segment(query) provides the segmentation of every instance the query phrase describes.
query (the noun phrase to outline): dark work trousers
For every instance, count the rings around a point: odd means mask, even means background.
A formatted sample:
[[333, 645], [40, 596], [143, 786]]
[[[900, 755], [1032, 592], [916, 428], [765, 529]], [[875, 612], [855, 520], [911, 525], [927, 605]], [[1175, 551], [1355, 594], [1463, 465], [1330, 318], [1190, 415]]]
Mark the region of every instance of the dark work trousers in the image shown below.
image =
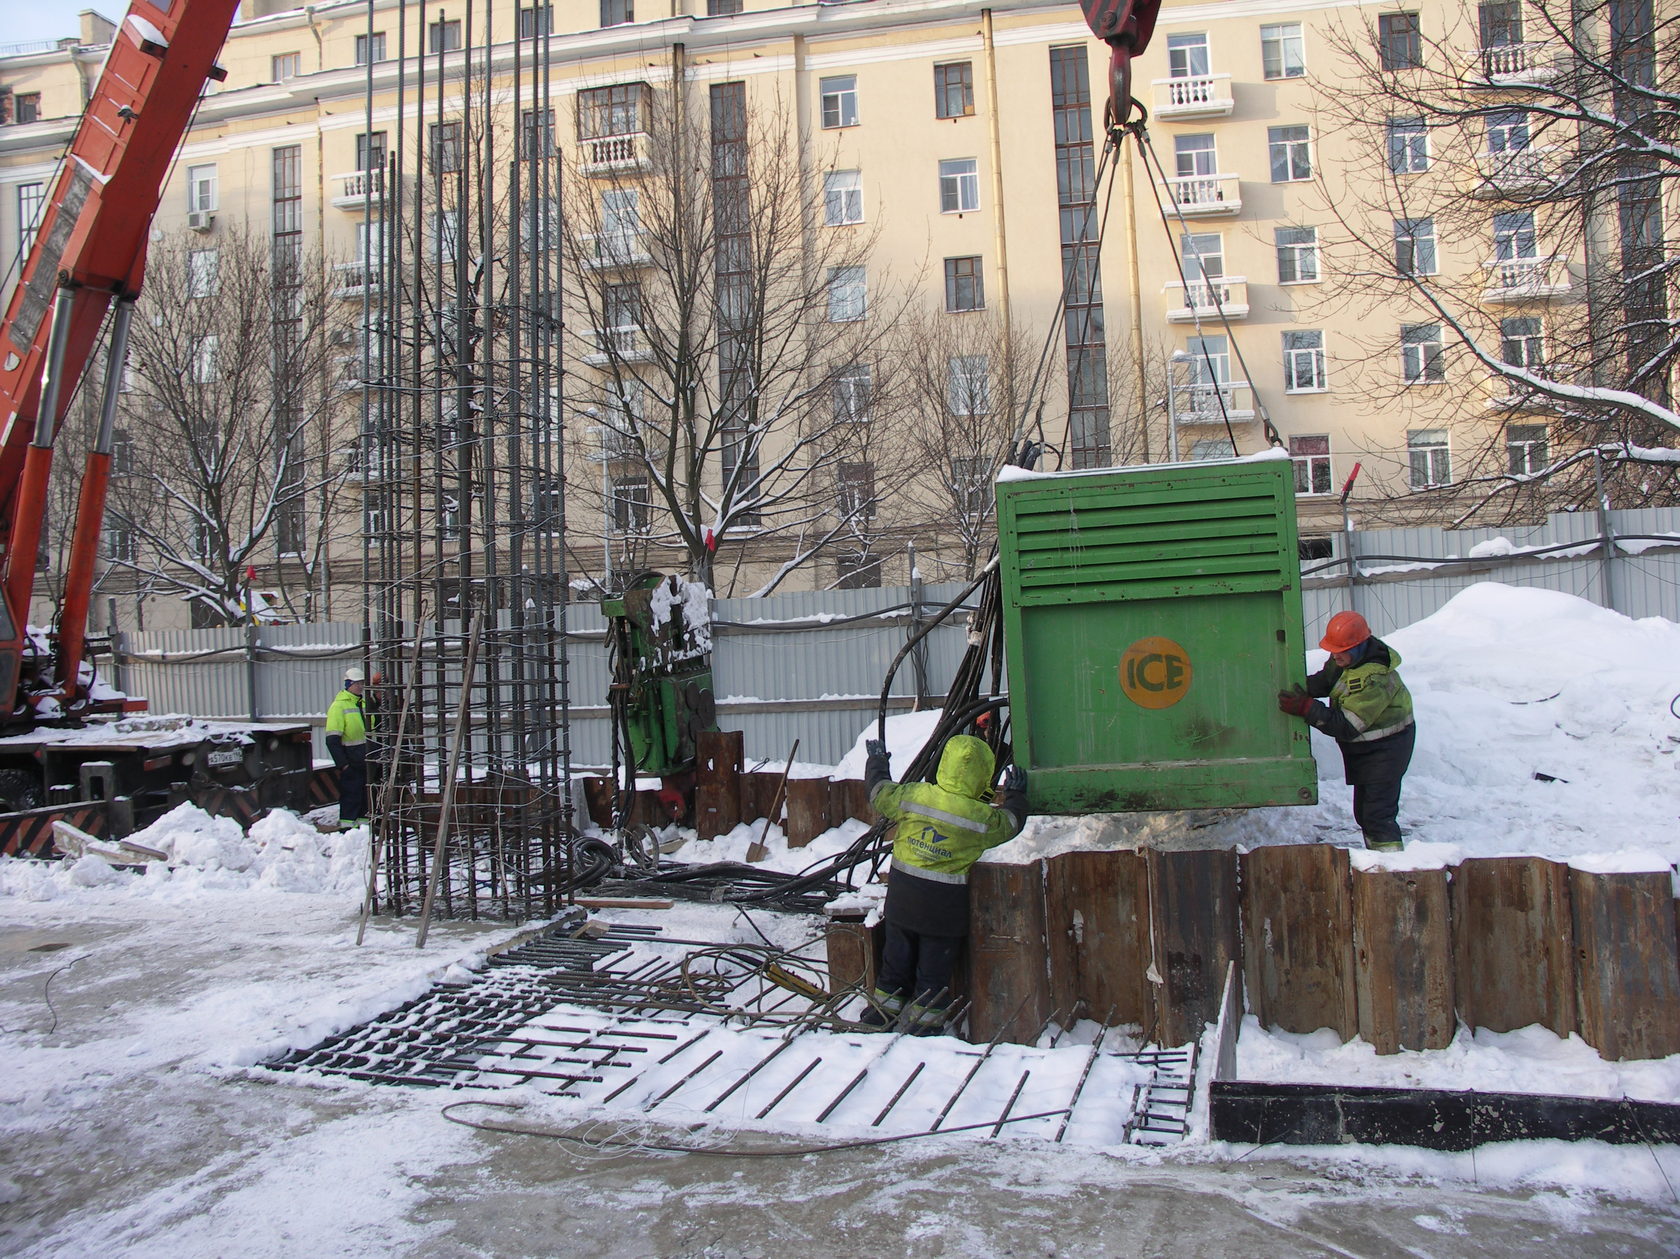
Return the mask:
[[899, 994], [910, 1004], [944, 1007], [949, 1006], [955, 965], [963, 943], [963, 937], [930, 935], [908, 930], [889, 921], [885, 925], [882, 961], [877, 986], [882, 992]]
[[344, 748], [346, 762], [339, 771], [340, 795], [339, 817], [341, 822], [366, 819], [367, 813], [367, 768], [364, 748], [359, 746]]
[[1416, 723], [1394, 734], [1371, 743], [1342, 743], [1347, 780], [1353, 787], [1353, 816], [1368, 843], [1401, 842], [1402, 836], [1397, 820], [1403, 777], [1409, 765], [1415, 745]]

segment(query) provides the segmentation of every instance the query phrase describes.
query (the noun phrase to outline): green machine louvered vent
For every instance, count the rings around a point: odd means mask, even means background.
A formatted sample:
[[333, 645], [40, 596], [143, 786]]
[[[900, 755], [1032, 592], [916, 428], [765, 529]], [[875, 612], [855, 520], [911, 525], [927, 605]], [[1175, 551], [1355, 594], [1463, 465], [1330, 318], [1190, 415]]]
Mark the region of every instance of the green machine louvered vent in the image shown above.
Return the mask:
[[1308, 803], [1316, 801], [1316, 770], [1306, 724], [1276, 711], [1275, 692], [1303, 680], [1304, 654], [1292, 464], [1281, 458], [1030, 476], [998, 484], [998, 516], [1012, 730], [1016, 759], [1030, 771], [1029, 803], [1035, 813], [1147, 811]]

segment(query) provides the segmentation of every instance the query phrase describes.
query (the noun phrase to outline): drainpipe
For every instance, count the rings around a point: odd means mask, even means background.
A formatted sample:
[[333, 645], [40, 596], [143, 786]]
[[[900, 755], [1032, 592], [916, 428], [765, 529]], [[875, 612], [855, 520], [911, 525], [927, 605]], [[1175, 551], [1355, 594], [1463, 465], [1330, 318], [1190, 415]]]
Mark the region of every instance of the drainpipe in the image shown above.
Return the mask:
[[1594, 471], [1597, 506], [1602, 538], [1603, 559], [1601, 569], [1604, 606], [1613, 611], [1618, 611], [1613, 578], [1613, 566], [1617, 550], [1608, 497], [1603, 476], [1603, 457], [1601, 448], [1594, 448]]
[[1007, 324], [1010, 318], [1009, 277], [1007, 259], [1003, 170], [996, 63], [992, 11], [986, 8], [981, 15], [988, 98], [988, 124], [991, 153], [992, 185], [998, 304]]

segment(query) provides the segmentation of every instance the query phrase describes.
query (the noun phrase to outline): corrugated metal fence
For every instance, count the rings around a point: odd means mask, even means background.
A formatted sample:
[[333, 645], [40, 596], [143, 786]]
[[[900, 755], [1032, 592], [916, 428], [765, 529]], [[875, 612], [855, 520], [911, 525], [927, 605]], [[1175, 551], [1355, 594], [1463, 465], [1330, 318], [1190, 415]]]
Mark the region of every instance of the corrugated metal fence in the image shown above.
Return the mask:
[[[1304, 610], [1309, 642], [1316, 642], [1330, 614], [1350, 606], [1364, 613], [1379, 635], [1426, 617], [1472, 583], [1492, 581], [1564, 591], [1635, 617], [1680, 618], [1680, 510], [1656, 509], [1610, 513], [1616, 548], [1608, 549], [1597, 514], [1557, 514], [1542, 526], [1500, 530], [1397, 530], [1360, 533], [1336, 538], [1331, 559], [1304, 563]], [[743, 730], [749, 762], [779, 763], [799, 738], [801, 762], [835, 763], [874, 718], [887, 668], [910, 636], [963, 589], [961, 583], [848, 591], [801, 592], [714, 602], [714, 670], [721, 727]], [[311, 625], [121, 634], [116, 684], [130, 694], [147, 696], [153, 711], [242, 720], [320, 720], [347, 664], [360, 659], [361, 626], [347, 622]], [[604, 766], [610, 758], [604, 617], [593, 604], [567, 608], [573, 755], [578, 766]], [[908, 711], [918, 695], [939, 698], [965, 647], [966, 619], [958, 616], [933, 630], [894, 678], [893, 711]]]

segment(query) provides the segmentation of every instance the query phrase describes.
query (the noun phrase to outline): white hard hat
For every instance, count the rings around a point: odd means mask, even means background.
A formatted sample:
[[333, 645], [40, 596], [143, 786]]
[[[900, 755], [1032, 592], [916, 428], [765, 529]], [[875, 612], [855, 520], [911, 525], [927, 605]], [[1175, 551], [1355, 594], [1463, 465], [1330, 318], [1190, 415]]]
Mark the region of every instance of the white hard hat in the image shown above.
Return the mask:
[[352, 666], [346, 669], [345, 674], [345, 680], [347, 683], [354, 682], [361, 682], [365, 680], [365, 675], [363, 670], [359, 667]]

